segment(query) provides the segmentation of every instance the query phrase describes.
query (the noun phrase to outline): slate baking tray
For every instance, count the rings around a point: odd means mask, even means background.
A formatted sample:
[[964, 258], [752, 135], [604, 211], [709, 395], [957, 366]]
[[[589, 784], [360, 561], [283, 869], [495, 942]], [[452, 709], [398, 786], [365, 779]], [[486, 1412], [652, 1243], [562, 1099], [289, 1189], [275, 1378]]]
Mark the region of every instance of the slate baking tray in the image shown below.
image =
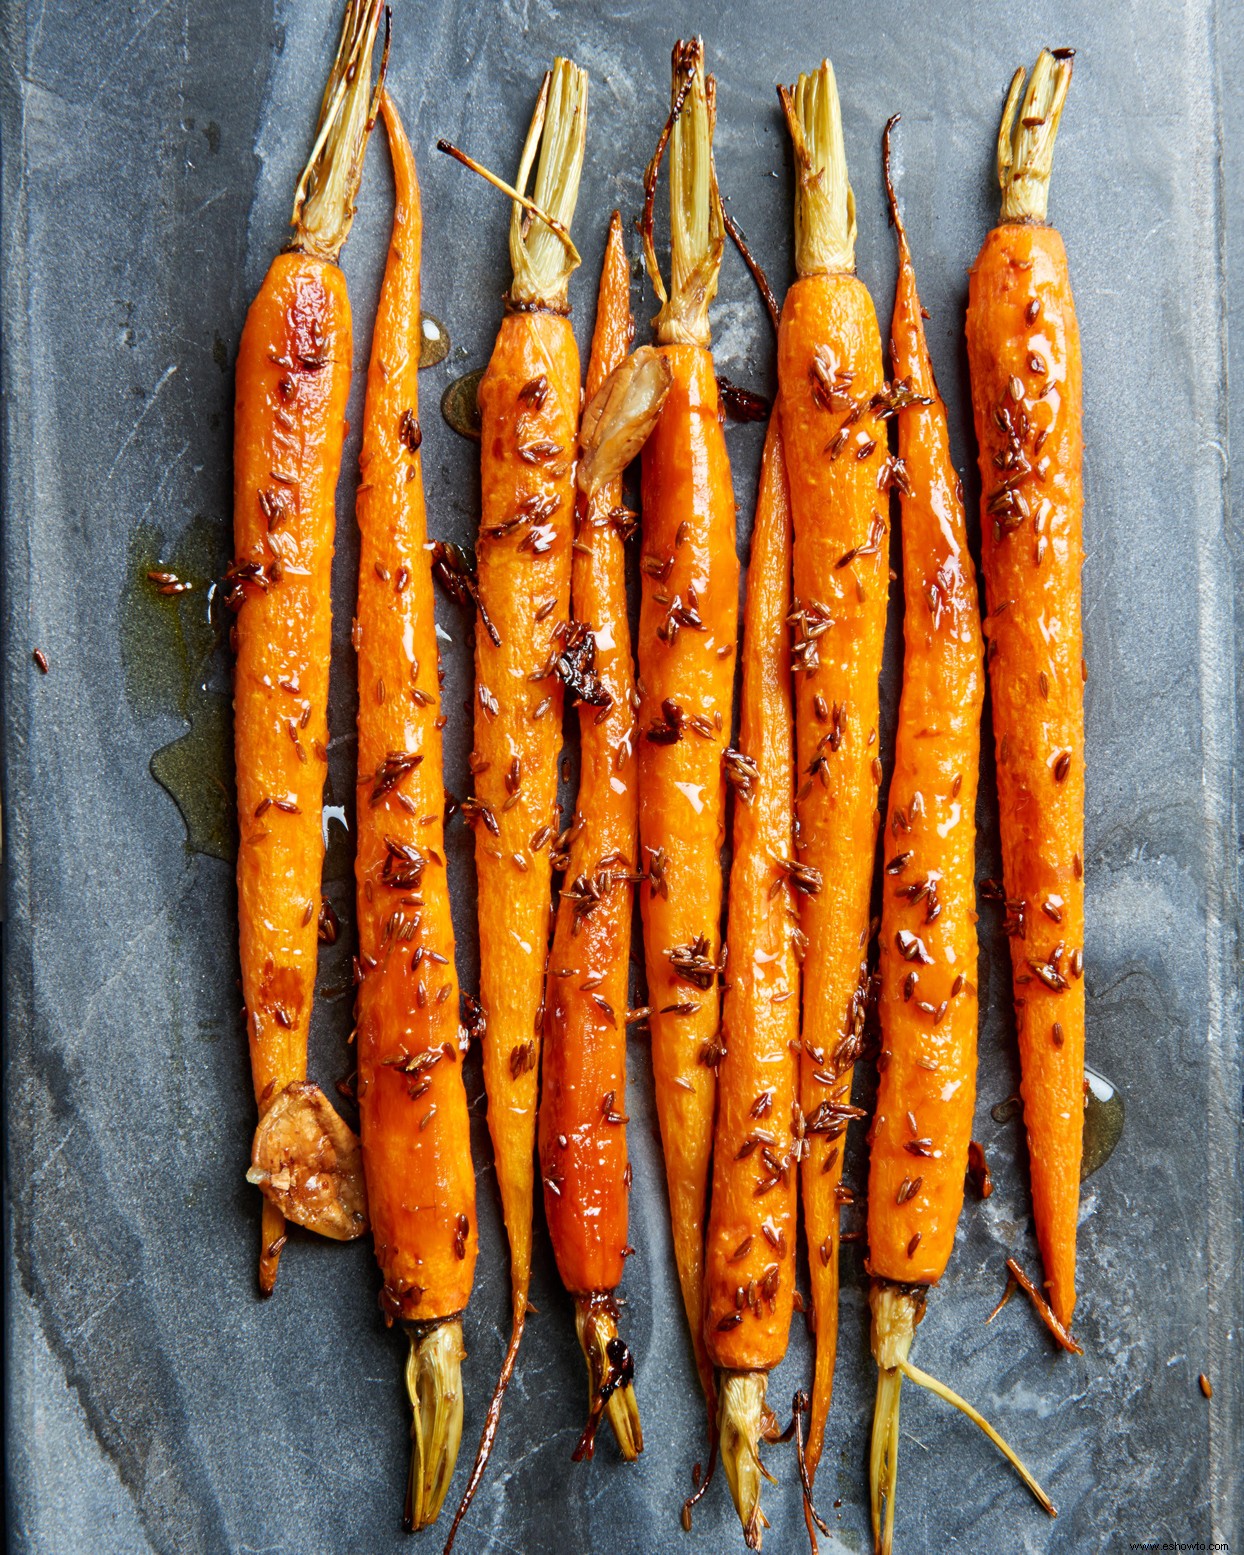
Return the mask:
[[[32, 0], [3, 6], [4, 759], [8, 1537], [16, 1552], [370, 1555], [407, 1548], [398, 1524], [407, 1442], [399, 1337], [382, 1325], [371, 1248], [292, 1239], [273, 1301], [256, 1299], [257, 1195], [243, 1183], [253, 1113], [239, 1011], [228, 823], [228, 671], [195, 592], [166, 607], [142, 580], [160, 562], [206, 583], [229, 556], [232, 365], [246, 305], [280, 243], [337, 25], [337, 0]], [[966, 1421], [914, 1389], [903, 1410], [901, 1549], [1058, 1552], [1240, 1545], [1242, 1436], [1236, 640], [1238, 541], [1228, 502], [1227, 298], [1240, 292], [1239, 160], [1240, 8], [1194, 3], [864, 4], [397, 3], [390, 81], [419, 154], [425, 201], [424, 302], [450, 329], [450, 358], [423, 375], [424, 465], [433, 533], [469, 543], [476, 519], [476, 452], [435, 414], [445, 384], [487, 358], [505, 283], [505, 202], [431, 148], [447, 134], [502, 171], [513, 168], [541, 70], [568, 50], [592, 73], [589, 151], [575, 232], [586, 261], [571, 294], [585, 345], [608, 211], [638, 212], [639, 177], [664, 111], [673, 37], [701, 28], [720, 87], [718, 162], [729, 204], [779, 289], [790, 280], [790, 163], [772, 86], [831, 53], [838, 71], [860, 221], [859, 266], [887, 320], [894, 265], [879, 181], [881, 125], [901, 110], [897, 172], [960, 464], [973, 491], [962, 335], [966, 269], [996, 211], [991, 145], [1008, 73], [1047, 43], [1079, 48], [1055, 172], [1051, 215], [1065, 232], [1084, 336], [1087, 512], [1089, 1063], [1120, 1087], [1127, 1116], [1118, 1150], [1085, 1187], [1080, 1235], [1082, 1357], [1059, 1356], [1020, 1299], [985, 1328], [1008, 1252], [1035, 1266], [1020, 1127], [1003, 1106], [1017, 1082], [1004, 944], [985, 909], [978, 1120], [997, 1186], [988, 1203], [968, 1201], [953, 1262], [920, 1333], [920, 1357], [983, 1407], [1031, 1463], [1061, 1509], [1049, 1523]], [[632, 1259], [625, 1286], [648, 1447], [639, 1466], [569, 1462], [585, 1405], [570, 1311], [540, 1231], [530, 1327], [491, 1469], [458, 1548], [568, 1555], [742, 1548], [724, 1484], [715, 1485], [684, 1536], [677, 1515], [705, 1441], [674, 1279], [646, 1050], [638, 1039], [631, 1052]], [[834, 1552], [867, 1548], [866, 1431], [873, 1387], [859, 1246], [845, 1260], [837, 1392], [818, 1494]], [[477, 1066], [470, 1067], [481, 1226], [480, 1272], [467, 1320], [467, 1420], [460, 1486], [504, 1344], [507, 1280]], [[330, 800], [350, 814], [354, 706], [348, 638], [356, 553], [349, 478], [339, 496]], [[385, 147], [376, 137], [345, 262], [357, 317], [355, 424], [391, 203]], [[742, 266], [729, 254], [713, 322], [719, 370], [751, 389], [773, 387], [770, 330]], [[349, 1069], [348, 939], [324, 960], [311, 1070], [328, 1087]], [[445, 601], [449, 787], [466, 792], [468, 623]], [[775, 1449], [766, 1548], [792, 1552], [804, 1542], [791, 1453]], [[451, 852], [464, 986], [474, 985], [473, 884], [467, 837], [457, 830]], [[762, 429], [729, 429], [744, 557]], [[800, 1321], [770, 1392], [781, 1409], [809, 1370]], [[349, 835], [334, 821], [327, 890], [348, 914]], [[981, 874], [998, 872], [989, 763], [981, 812]], [[898, 688], [897, 606], [885, 674], [891, 713]]]

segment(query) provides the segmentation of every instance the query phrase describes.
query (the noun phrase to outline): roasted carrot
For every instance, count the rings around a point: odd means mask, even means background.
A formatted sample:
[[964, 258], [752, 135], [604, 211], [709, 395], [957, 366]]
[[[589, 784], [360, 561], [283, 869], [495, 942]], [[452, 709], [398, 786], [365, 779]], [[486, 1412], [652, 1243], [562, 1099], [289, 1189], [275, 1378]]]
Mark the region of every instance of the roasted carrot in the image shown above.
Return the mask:
[[[629, 270], [619, 213], [614, 212], [609, 231], [588, 371], [572, 576], [574, 689], [578, 696], [581, 751], [578, 801], [549, 963], [538, 1144], [546, 1216], [559, 1273], [575, 1300], [577, 1333], [588, 1366], [589, 1414], [575, 1457], [591, 1457], [597, 1423], [607, 1413], [624, 1458], [634, 1459], [643, 1448], [630, 1351], [618, 1334], [618, 1307], [612, 1295], [621, 1281], [627, 1254], [629, 1170], [626, 1141], [626, 1032], [632, 904], [637, 855], [638, 778], [636, 749], [636, 697], [627, 612], [621, 472], [629, 446], [611, 449], [610, 405], [632, 398], [628, 391], [646, 372], [628, 353], [634, 329], [629, 300]], [[639, 420], [650, 425], [661, 398], [643, 394]], [[657, 389], [668, 379], [667, 363], [655, 358]]]
[[411, 1466], [405, 1514], [407, 1528], [420, 1528], [435, 1520], [452, 1476], [462, 1429], [462, 1313], [471, 1291], [477, 1248], [474, 1183], [462, 1062], [469, 1043], [459, 1021], [459, 995], [444, 850], [444, 798], [438, 653], [422, 479], [417, 379], [421, 337], [420, 282], [422, 222], [415, 162], [395, 107], [385, 94], [382, 106], [394, 170], [395, 206], [391, 240], [376, 318], [366, 396], [357, 515], [361, 542], [356, 640], [359, 676], [357, 854], [360, 983], [357, 996], [358, 1088], [364, 1158], [386, 1322], [401, 1321], [411, 1343], [405, 1378], [413, 1413]]
[[[716, 290], [725, 233], [712, 153], [716, 83], [704, 73], [702, 41], [696, 38], [673, 49], [672, 110], [645, 178], [644, 245], [648, 270], [662, 307], [656, 321], [657, 346], [672, 370], [671, 388], [642, 456], [642, 595], [638, 648], [640, 687], [640, 833], [646, 881], [641, 893], [656, 1100], [665, 1160], [677, 1268], [713, 1433], [716, 1417], [713, 1372], [703, 1334], [703, 1250], [720, 1043], [719, 973], [725, 790], [723, 759], [730, 739], [738, 601], [734, 499], [711, 351], [708, 309]], [[657, 263], [653, 238], [653, 209], [659, 162], [670, 144], [671, 285], [667, 294]]]
[[[255, 1094], [261, 1119], [287, 1086], [305, 1079], [308, 1029], [314, 995], [323, 849], [321, 817], [327, 758], [327, 701], [331, 627], [330, 574], [334, 540], [335, 493], [340, 466], [352, 361], [351, 317], [346, 282], [336, 260], [349, 232], [372, 115], [371, 58], [382, 9], [381, 0], [349, 0], [336, 58], [325, 90], [315, 144], [296, 191], [291, 244], [271, 265], [247, 316], [239, 348], [236, 376], [234, 475], [235, 557], [228, 570], [226, 600], [236, 612], [234, 702], [239, 841], [237, 875], [241, 974]], [[270, 1294], [285, 1240], [283, 1211], [264, 1192], [259, 1287]]]
[[480, 960], [480, 997], [484, 1018], [483, 1069], [499, 1191], [511, 1252], [512, 1334], [466, 1496], [467, 1504], [483, 1473], [526, 1320], [531, 1261], [537, 1090], [554, 858], [562, 849], [557, 797], [566, 647], [570, 639], [570, 588], [575, 456], [581, 398], [579, 357], [569, 315], [568, 280], [579, 259], [567, 234], [577, 197], [586, 133], [587, 75], [569, 61], [559, 58], [544, 79], [520, 162], [516, 191], [523, 196], [534, 166], [534, 217], [514, 201], [509, 240], [513, 277], [500, 330], [478, 394], [481, 423], [481, 510], [477, 554], [481, 622], [476, 634], [475, 744], [471, 760], [476, 792], [462, 807], [475, 832]]
[[762, 1531], [760, 1441], [764, 1429], [767, 1372], [781, 1361], [787, 1348], [795, 1285], [797, 1166], [801, 1149], [797, 1089], [799, 966], [796, 950], [797, 914], [787, 864], [793, 857], [794, 745], [787, 619], [790, 606], [791, 520], [779, 416], [773, 415], [767, 431], [748, 572], [744, 626], [739, 746], [727, 759], [735, 795], [727, 938], [729, 981], [724, 1001], [711, 1207], [706, 1250], [705, 1337], [710, 1357], [719, 1368], [719, 1453], [749, 1547], [760, 1548]]
[[873, 302], [854, 272], [855, 221], [834, 72], [828, 61], [792, 89], [778, 89], [796, 152], [795, 255], [798, 277], [783, 304], [778, 353], [779, 401], [794, 523], [792, 620], [796, 703], [799, 865], [793, 881], [801, 891], [804, 934], [801, 1100], [808, 1140], [802, 1167], [802, 1191], [817, 1349], [806, 1460], [812, 1477], [820, 1460], [832, 1390], [838, 1316], [839, 1197], [846, 1123], [860, 1113], [850, 1105], [852, 1068], [862, 1042], [868, 984], [867, 947], [880, 780], [879, 685], [888, 592], [888, 443], [878, 400], [884, 385], [881, 345]]
[[1078, 327], [1062, 237], [1045, 222], [1054, 144], [1072, 70], [1070, 54], [1042, 52], [1026, 86], [1022, 68], [1012, 79], [998, 141], [998, 174], [1002, 189], [1002, 222], [988, 235], [970, 275], [967, 342], [982, 485], [982, 556], [988, 612], [985, 624], [996, 752], [1004, 882], [1036, 1230], [1052, 1308], [1062, 1324], [1069, 1327], [1075, 1303], [1075, 1253], [1083, 1127], [1084, 995], [1084, 734], [1081, 608], [1082, 526], [1081, 358]]
[[870, 1136], [868, 1220], [873, 1352], [879, 1367], [871, 1462], [872, 1521], [877, 1550], [890, 1552], [893, 1534], [900, 1392], [915, 1326], [923, 1315], [927, 1291], [947, 1269], [963, 1200], [975, 1096], [978, 1007], [975, 894], [975, 814], [984, 682], [982, 638], [974, 569], [968, 547], [961, 483], [953, 466], [945, 405], [938, 393], [924, 332], [911, 254], [890, 177], [890, 121], [884, 137], [886, 184], [898, 245], [898, 277], [891, 335], [892, 386], [888, 400], [897, 420], [898, 454], [892, 469], [901, 497], [905, 617], [904, 669], [888, 815], [879, 961], [881, 1042], [878, 1095]]

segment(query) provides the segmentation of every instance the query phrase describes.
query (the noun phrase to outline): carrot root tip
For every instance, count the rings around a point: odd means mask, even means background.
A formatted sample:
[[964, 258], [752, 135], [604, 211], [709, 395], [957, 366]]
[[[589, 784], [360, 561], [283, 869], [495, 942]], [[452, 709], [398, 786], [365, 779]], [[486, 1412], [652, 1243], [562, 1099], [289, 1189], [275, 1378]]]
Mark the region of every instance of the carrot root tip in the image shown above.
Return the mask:
[[463, 1399], [461, 1381], [461, 1361], [466, 1358], [461, 1321], [452, 1319], [427, 1327], [412, 1324], [408, 1331], [410, 1345], [405, 1372], [406, 1387], [412, 1410], [412, 1446], [404, 1521], [408, 1532], [430, 1526], [438, 1516], [454, 1472], [463, 1428]]

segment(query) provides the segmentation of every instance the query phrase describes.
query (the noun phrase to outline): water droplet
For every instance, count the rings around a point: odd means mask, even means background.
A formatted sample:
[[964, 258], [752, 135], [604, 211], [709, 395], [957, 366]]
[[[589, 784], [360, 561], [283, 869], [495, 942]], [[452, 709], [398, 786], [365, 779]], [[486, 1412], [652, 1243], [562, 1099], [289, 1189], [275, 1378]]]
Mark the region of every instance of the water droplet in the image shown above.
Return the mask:
[[450, 427], [464, 437], [477, 441], [481, 439], [481, 420], [478, 402], [478, 388], [486, 369], [481, 368], [461, 376], [449, 384], [441, 398], [441, 413]]
[[1086, 1086], [1081, 1177], [1082, 1182], [1103, 1166], [1118, 1145], [1124, 1126], [1125, 1109], [1121, 1094], [1109, 1080], [1087, 1067], [1085, 1073]]
[[421, 342], [419, 364], [420, 370], [437, 365], [447, 357], [451, 344], [448, 330], [442, 321], [434, 315], [425, 312], [421, 316]]

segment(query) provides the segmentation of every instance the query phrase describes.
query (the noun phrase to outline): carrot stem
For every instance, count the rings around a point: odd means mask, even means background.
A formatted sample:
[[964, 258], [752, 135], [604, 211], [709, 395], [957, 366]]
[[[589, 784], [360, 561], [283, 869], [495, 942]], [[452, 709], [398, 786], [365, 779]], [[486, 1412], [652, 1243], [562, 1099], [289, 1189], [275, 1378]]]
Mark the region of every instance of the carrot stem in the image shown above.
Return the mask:
[[463, 1399], [460, 1364], [465, 1357], [461, 1320], [451, 1319], [428, 1326], [409, 1325], [410, 1348], [404, 1377], [412, 1412], [412, 1448], [404, 1520], [407, 1531], [417, 1531], [433, 1523], [439, 1515], [456, 1463], [463, 1425]]

